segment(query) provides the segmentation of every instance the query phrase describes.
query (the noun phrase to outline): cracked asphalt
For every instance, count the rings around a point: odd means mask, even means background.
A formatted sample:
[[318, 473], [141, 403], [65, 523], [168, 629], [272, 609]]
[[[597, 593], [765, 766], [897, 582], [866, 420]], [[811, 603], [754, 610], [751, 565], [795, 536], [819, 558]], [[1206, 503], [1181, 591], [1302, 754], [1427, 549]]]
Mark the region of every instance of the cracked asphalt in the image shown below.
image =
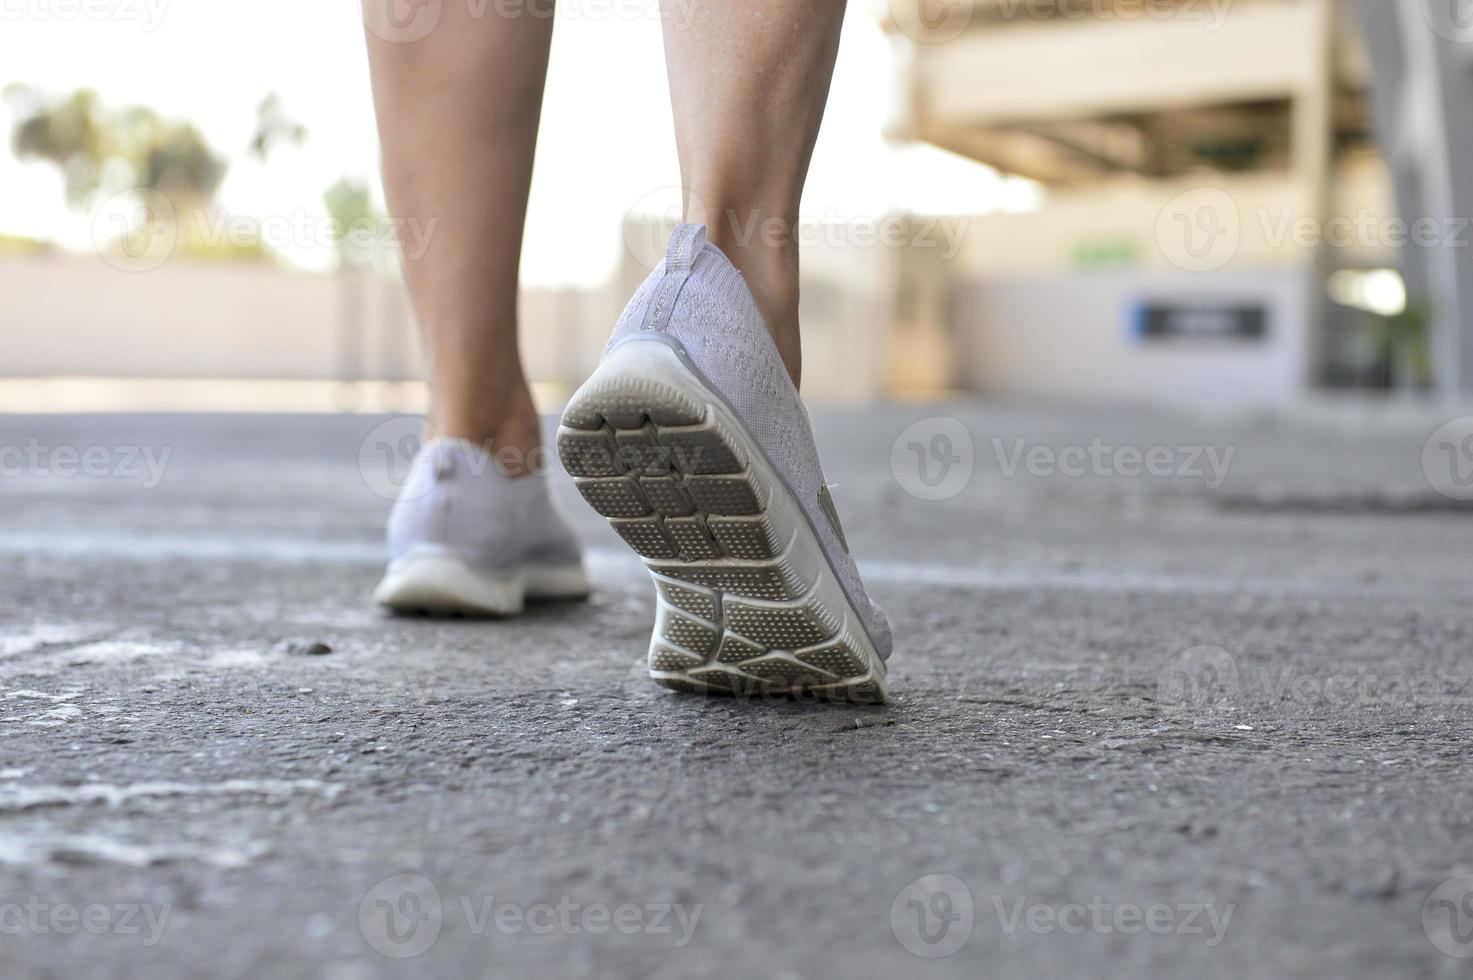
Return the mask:
[[403, 424], [365, 416], [12, 416], [0, 420], [0, 976], [9, 977], [1041, 976], [1468, 976], [1473, 958], [1473, 821], [1468, 739], [1473, 715], [1473, 509], [1432, 489], [1423, 451], [1438, 418], [1374, 424], [964, 403], [819, 414], [819, 435], [851, 545], [897, 630], [888, 707], [703, 699], [656, 690], [639, 676], [654, 600], [640, 569], [562, 478], [556, 489], [589, 545], [596, 597], [501, 622], [387, 618], [369, 605], [388, 503], [380, 490]]

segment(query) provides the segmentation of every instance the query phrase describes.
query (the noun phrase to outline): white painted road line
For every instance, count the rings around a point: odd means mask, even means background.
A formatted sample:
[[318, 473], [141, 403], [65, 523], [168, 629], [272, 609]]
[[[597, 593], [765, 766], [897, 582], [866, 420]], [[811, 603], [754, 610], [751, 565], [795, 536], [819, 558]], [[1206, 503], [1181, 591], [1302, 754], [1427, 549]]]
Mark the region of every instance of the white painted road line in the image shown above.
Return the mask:
[[[1458, 600], [1473, 598], [1473, 590], [1439, 590], [1343, 581], [1122, 570], [994, 567], [896, 561], [861, 562], [861, 570], [867, 582], [887, 586], [940, 588], [976, 592], [1051, 591], [1120, 594], [1293, 596], [1338, 599], [1413, 599]], [[166, 558], [202, 561], [282, 562], [376, 565], [386, 560], [383, 545], [375, 541], [298, 539], [286, 537], [144, 533], [103, 529], [65, 532], [21, 530], [0, 530], [0, 554], [151, 561]], [[593, 578], [612, 582], [644, 575], [643, 565], [631, 552], [596, 547], [584, 553]]]

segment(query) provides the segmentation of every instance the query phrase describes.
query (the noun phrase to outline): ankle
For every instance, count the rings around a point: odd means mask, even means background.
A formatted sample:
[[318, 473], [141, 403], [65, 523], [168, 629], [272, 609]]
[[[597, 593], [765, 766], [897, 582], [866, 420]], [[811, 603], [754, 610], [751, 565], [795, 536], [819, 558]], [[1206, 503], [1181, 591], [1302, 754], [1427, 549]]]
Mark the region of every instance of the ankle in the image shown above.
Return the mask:
[[[801, 377], [801, 344], [799, 326], [799, 256], [795, 233], [796, 219], [770, 217], [763, 219], [761, 210], [728, 208], [703, 216], [693, 216], [692, 220], [706, 220], [708, 239], [724, 252], [741, 273], [753, 295], [795, 387], [799, 386]], [[744, 220], [743, 214], [755, 216]]]
[[529, 390], [523, 383], [498, 404], [484, 399], [469, 404], [462, 400], [438, 399], [430, 421], [432, 435], [440, 437], [459, 438], [480, 446], [491, 456], [500, 471], [509, 476], [523, 476], [536, 472], [542, 462], [543, 452], [539, 419]]

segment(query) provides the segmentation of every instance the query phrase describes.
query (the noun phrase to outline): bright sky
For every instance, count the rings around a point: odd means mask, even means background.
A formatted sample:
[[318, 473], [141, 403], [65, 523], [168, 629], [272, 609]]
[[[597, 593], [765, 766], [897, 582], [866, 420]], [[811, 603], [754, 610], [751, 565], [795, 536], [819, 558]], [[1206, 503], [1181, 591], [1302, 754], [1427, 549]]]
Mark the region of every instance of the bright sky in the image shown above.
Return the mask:
[[[0, 0], [0, 86], [19, 81], [58, 93], [92, 86], [109, 105], [146, 104], [167, 116], [192, 120], [232, 163], [217, 200], [230, 213], [321, 218], [323, 191], [341, 176], [369, 178], [377, 189], [377, 149], [357, 2], [304, 0]], [[619, 256], [622, 219], [632, 210], [663, 210], [678, 180], [656, 0], [560, 0], [530, 211], [524, 270], [527, 285], [597, 285], [609, 277]], [[851, 6], [833, 88], [802, 211], [820, 219], [875, 219], [891, 213], [971, 213], [1027, 207], [1035, 200], [1032, 186], [928, 147], [891, 147], [880, 134], [895, 86], [892, 49], [865, 3]], [[0, 105], [0, 126], [6, 136], [0, 160], [0, 233], [30, 235], [84, 248], [91, 241], [88, 216], [66, 211], [59, 172], [47, 164], [20, 164], [9, 152], [9, 111]], [[264, 167], [245, 157], [259, 100], [272, 90], [281, 96], [286, 112], [309, 127], [309, 140], [300, 150], [279, 150]], [[308, 268], [326, 268], [332, 256], [330, 243], [306, 233], [287, 250], [290, 258]]]

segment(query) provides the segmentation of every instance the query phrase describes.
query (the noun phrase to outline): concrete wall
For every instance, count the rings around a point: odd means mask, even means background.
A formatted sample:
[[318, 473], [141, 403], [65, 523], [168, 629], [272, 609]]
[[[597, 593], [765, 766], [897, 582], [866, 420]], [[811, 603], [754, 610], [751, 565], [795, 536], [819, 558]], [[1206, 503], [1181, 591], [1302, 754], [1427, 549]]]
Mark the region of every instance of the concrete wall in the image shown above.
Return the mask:
[[[925, 392], [948, 387], [1029, 395], [1144, 400], [1208, 399], [1219, 402], [1283, 402], [1304, 393], [1312, 372], [1309, 345], [1310, 251], [1269, 247], [1255, 216], [1289, 206], [1250, 184], [1228, 185], [1244, 214], [1240, 247], [1226, 268], [1204, 274], [1179, 270], [1162, 253], [1156, 230], [1167, 187], [1075, 202], [1064, 198], [1039, 214], [975, 218], [940, 248], [887, 248], [841, 234], [817, 234], [805, 252], [803, 299], [805, 396], [818, 403], [862, 403], [896, 391]], [[0, 260], [0, 377], [80, 376], [178, 378], [407, 380], [422, 377], [424, 367], [403, 285], [393, 278], [299, 275], [264, 266], [173, 261], [147, 272], [124, 272], [95, 257], [51, 256]], [[591, 371], [623, 302], [648, 272], [631, 253], [614, 283], [597, 291], [527, 291], [522, 298], [522, 346], [529, 373], [552, 396], [569, 391]], [[1141, 340], [1134, 329], [1140, 303], [1258, 303], [1270, 309], [1267, 338], [1235, 341]], [[1120, 267], [1077, 267], [1078, 256], [1101, 244], [1126, 256]], [[1341, 256], [1359, 261], [1381, 259], [1374, 251]]]
[[[0, 373], [6, 376], [80, 375], [121, 377], [334, 379], [356, 363], [368, 374], [395, 380], [413, 376], [419, 370], [418, 354], [399, 287], [364, 277], [341, 281], [335, 277], [288, 273], [266, 265], [172, 262], [145, 272], [128, 272], [93, 257], [57, 255], [0, 260], [0, 336], [6, 337]], [[362, 325], [355, 344], [338, 326], [350, 311]]]
[[[126, 272], [94, 257], [55, 255], [0, 259], [0, 377], [86, 376], [109, 377], [412, 380], [423, 376], [424, 364], [404, 286], [396, 279], [365, 274], [334, 276], [293, 273], [265, 265], [171, 261], [147, 272]], [[611, 323], [610, 298], [603, 293], [530, 291], [522, 297], [524, 354], [534, 379], [575, 382], [595, 359]]]
[[[362, 274], [345, 277], [291, 273], [265, 265], [171, 261], [148, 271], [123, 271], [96, 257], [54, 256], [0, 258], [0, 379], [64, 376], [189, 379], [408, 380], [423, 378], [424, 362], [403, 284], [396, 279]], [[897, 266], [894, 249], [841, 247], [811, 249], [804, 283], [805, 393], [816, 402], [862, 403], [885, 393], [892, 353], [888, 341]], [[592, 371], [625, 301], [647, 272], [631, 259], [615, 282], [599, 290], [525, 290], [521, 298], [521, 345], [530, 378], [550, 392], [569, 392]]]

